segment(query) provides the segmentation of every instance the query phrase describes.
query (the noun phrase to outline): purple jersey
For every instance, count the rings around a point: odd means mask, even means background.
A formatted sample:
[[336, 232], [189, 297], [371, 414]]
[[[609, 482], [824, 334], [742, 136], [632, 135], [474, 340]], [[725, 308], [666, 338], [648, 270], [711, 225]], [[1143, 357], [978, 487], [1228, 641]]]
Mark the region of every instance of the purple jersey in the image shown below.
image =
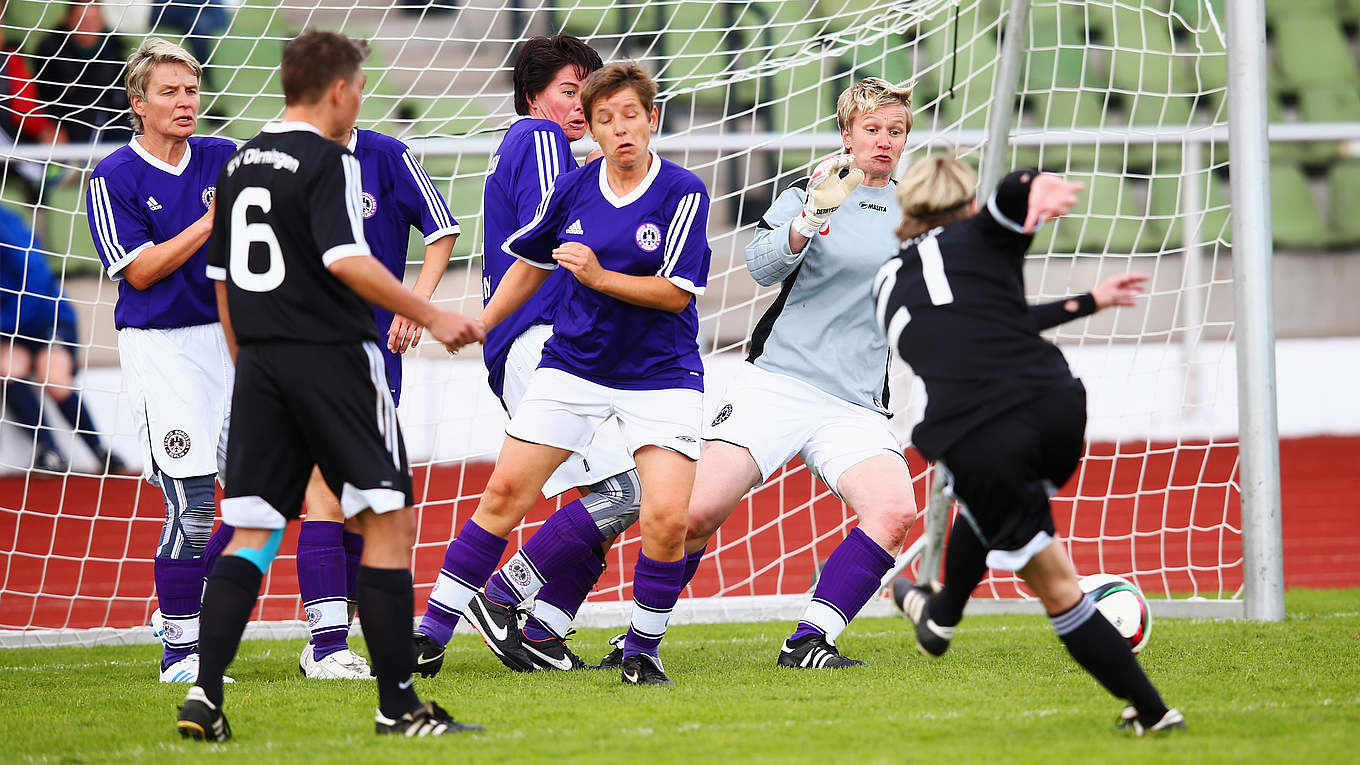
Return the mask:
[[92, 176], [87, 194], [87, 215], [91, 236], [107, 273], [118, 282], [118, 296], [114, 312], [115, 327], [168, 328], [195, 326], [218, 321], [215, 288], [205, 273], [208, 247], [204, 245], [176, 270], [142, 291], [120, 278], [120, 272], [146, 248], [171, 240], [203, 216], [212, 200], [219, 172], [237, 148], [232, 141], [213, 137], [190, 137], [183, 157], [177, 166], [169, 166], [144, 150], [136, 138], [99, 162]]
[[[529, 222], [559, 175], [577, 167], [566, 135], [558, 124], [548, 120], [525, 118], [516, 122], [510, 127], [492, 159], [484, 191], [484, 242], [482, 288], [484, 306], [514, 260], [501, 249], [502, 243]], [[503, 393], [504, 367], [511, 343], [530, 326], [553, 323], [556, 307], [566, 293], [571, 277], [567, 271], [552, 275], [525, 304], [488, 333], [483, 345], [483, 355], [488, 371], [489, 384], [498, 397]]]
[[[461, 232], [446, 203], [422, 166], [404, 143], [378, 132], [356, 129], [352, 134], [348, 147], [358, 159], [361, 168], [364, 235], [373, 253], [399, 281], [404, 277], [410, 228], [414, 227], [420, 230], [427, 245], [449, 235]], [[386, 338], [394, 314], [374, 305], [373, 310], [385, 363], [387, 381], [395, 403], [399, 402], [402, 370], [401, 356], [387, 349]]]
[[[602, 160], [560, 176], [534, 218], [501, 246], [506, 253], [543, 268], [557, 268], [550, 251], [560, 242], [575, 241], [591, 247], [604, 269], [636, 276], [660, 276], [696, 296], [705, 290], [711, 255], [706, 233], [709, 199], [703, 182], [691, 172], [652, 153], [650, 170], [640, 186], [621, 198], [607, 184]], [[540, 367], [555, 368], [611, 388], [638, 390], [685, 388], [703, 391], [703, 368], [697, 345], [697, 311], [694, 299], [679, 313], [632, 305], [586, 287], [573, 278], [555, 316], [554, 333], [545, 345]]]

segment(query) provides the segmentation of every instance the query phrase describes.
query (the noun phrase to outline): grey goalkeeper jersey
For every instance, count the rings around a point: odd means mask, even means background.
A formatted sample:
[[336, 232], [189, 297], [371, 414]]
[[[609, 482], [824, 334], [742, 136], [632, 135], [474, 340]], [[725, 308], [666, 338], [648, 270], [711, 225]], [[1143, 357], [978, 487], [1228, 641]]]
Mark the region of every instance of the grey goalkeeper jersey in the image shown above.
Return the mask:
[[829, 219], [829, 230], [812, 239], [798, 255], [789, 246], [790, 223], [804, 207], [807, 179], [802, 179], [784, 191], [765, 213], [750, 244], [744, 249], [747, 266], [757, 282], [766, 287], [782, 281], [781, 292], [754, 329], [748, 361], [763, 369], [797, 378], [841, 399], [888, 414], [887, 375], [891, 352], [876, 324], [871, 293], [873, 279], [879, 268], [898, 251], [900, 245], [895, 232], [901, 221], [894, 182], [882, 188], [858, 187]]

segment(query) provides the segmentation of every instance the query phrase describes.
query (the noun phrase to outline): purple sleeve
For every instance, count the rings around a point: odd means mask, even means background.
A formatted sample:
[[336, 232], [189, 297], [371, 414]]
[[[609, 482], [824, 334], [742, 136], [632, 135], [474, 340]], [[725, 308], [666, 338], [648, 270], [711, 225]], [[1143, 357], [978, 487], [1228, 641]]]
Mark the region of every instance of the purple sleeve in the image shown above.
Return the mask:
[[560, 241], [559, 234], [568, 205], [567, 199], [570, 195], [569, 182], [560, 182], [549, 186], [545, 196], [528, 222], [509, 237], [501, 246], [503, 252], [538, 267], [550, 270], [558, 267], [550, 252]]
[[91, 179], [87, 196], [87, 218], [92, 238], [102, 263], [111, 278], [119, 278], [120, 271], [134, 260], [141, 251], [155, 244], [152, 240], [147, 218], [138, 203], [140, 197], [136, 189], [125, 187], [114, 177], [97, 175]]
[[666, 278], [677, 286], [695, 295], [701, 295], [705, 292], [711, 256], [706, 230], [709, 210], [709, 198], [703, 187], [699, 187], [679, 197], [667, 229], [662, 265], [657, 274]]
[[523, 224], [533, 215], [552, 187], [558, 176], [575, 168], [575, 162], [564, 134], [545, 130], [536, 130], [523, 136], [514, 179], [514, 196], [518, 220]]
[[427, 245], [448, 235], [460, 233], [460, 226], [453, 217], [446, 202], [421, 164], [410, 151], [406, 150], [400, 156], [392, 157], [394, 186], [406, 223], [420, 228]]

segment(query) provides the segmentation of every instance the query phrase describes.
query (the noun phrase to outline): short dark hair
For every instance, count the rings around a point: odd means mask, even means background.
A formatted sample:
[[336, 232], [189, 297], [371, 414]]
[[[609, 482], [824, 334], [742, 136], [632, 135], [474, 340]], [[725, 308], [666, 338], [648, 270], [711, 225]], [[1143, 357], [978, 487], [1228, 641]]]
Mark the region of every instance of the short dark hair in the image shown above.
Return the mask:
[[550, 37], [538, 36], [525, 42], [517, 56], [513, 71], [514, 103], [516, 114], [529, 115], [529, 97], [536, 97], [548, 87], [561, 69], [568, 65], [574, 66], [584, 78], [604, 65], [598, 53], [582, 40], [569, 34], [558, 34]]
[[308, 29], [284, 45], [281, 62], [281, 81], [287, 105], [316, 103], [336, 79], [351, 79], [360, 69], [369, 52], [368, 43], [338, 33]]
[[650, 112], [654, 105], [657, 92], [657, 84], [637, 62], [627, 61], [612, 63], [592, 73], [583, 87], [581, 95], [582, 105], [587, 122], [591, 120], [593, 105], [596, 100], [610, 97], [617, 92], [630, 87], [638, 97], [646, 111]]

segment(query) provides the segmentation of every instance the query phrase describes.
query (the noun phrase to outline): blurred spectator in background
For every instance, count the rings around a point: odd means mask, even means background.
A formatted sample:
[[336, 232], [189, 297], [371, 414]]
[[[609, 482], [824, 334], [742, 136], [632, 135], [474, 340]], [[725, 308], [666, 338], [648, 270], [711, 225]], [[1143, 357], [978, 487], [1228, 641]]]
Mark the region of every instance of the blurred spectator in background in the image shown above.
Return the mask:
[[229, 17], [222, 0], [152, 0], [151, 30], [157, 29], [173, 31], [185, 36], [184, 45], [202, 66], [203, 74], [200, 81], [201, 91], [213, 91], [213, 85], [208, 66], [213, 43], [229, 26]]
[[50, 114], [60, 120], [62, 128], [72, 141], [89, 142], [101, 141], [125, 143], [133, 134], [127, 121], [128, 101], [121, 81], [129, 49], [127, 41], [111, 32], [105, 24], [99, 3], [90, 1], [68, 3], [60, 28], [49, 33], [38, 47], [40, 66], [37, 77], [38, 92]]
[[[56, 120], [43, 110], [30, 65], [19, 46], [6, 39], [0, 39], [0, 152], [19, 143], [34, 143], [48, 146], [66, 141], [66, 137]], [[36, 203], [43, 188], [47, 166], [39, 162], [24, 160], [8, 160], [5, 164], [16, 172], [5, 176], [16, 178], [31, 202]], [[0, 4], [0, 24], [3, 24], [3, 4]]]
[[77, 349], [76, 314], [63, 295], [44, 257], [36, 236], [21, 216], [0, 205], [0, 377], [3, 381], [5, 417], [34, 435], [33, 468], [64, 474], [69, 468], [69, 461], [58, 447], [51, 429], [43, 427], [43, 393], [53, 400], [64, 417], [90, 449], [102, 469], [115, 473], [128, 472], [124, 462], [105, 447], [74, 383], [75, 353]]

